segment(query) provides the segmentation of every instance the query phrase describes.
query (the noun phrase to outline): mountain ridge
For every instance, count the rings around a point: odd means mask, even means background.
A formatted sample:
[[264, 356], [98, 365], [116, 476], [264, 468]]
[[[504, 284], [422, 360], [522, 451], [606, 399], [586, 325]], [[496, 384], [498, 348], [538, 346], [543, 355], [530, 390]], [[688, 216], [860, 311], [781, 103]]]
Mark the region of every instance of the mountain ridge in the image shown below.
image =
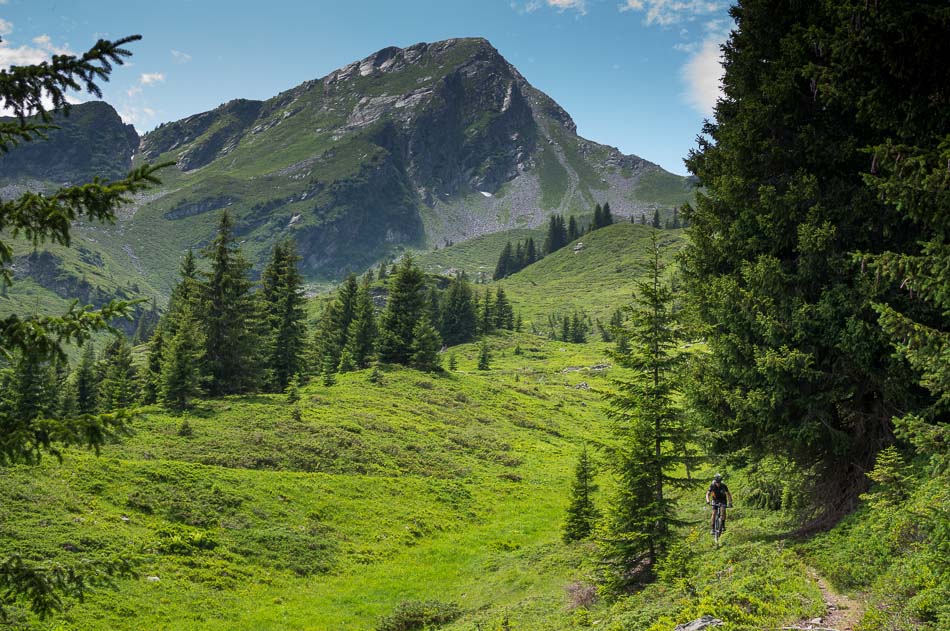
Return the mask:
[[[684, 180], [639, 157], [578, 137], [572, 117], [546, 94], [535, 88], [484, 38], [461, 38], [403, 48], [389, 47], [264, 100], [234, 99], [214, 109], [161, 125], [139, 138], [131, 164], [169, 160], [177, 165], [162, 172], [163, 186], [135, 199], [113, 226], [77, 226], [76, 237], [94, 249], [104, 249], [121, 268], [141, 274], [146, 285], [166, 296], [176, 278], [180, 255], [188, 248], [200, 248], [210, 240], [219, 211], [230, 209], [245, 252], [259, 271], [277, 239], [294, 236], [303, 259], [301, 269], [311, 281], [334, 280], [409, 250], [424, 250], [494, 232], [540, 226], [554, 213], [587, 214], [596, 203], [610, 202], [615, 216], [651, 215], [656, 207], [668, 208], [691, 194]], [[642, 186], [653, 178], [674, 192], [659, 204], [650, 199], [656, 186]], [[72, 109], [109, 106], [84, 104]], [[639, 189], [652, 191], [644, 198]]]

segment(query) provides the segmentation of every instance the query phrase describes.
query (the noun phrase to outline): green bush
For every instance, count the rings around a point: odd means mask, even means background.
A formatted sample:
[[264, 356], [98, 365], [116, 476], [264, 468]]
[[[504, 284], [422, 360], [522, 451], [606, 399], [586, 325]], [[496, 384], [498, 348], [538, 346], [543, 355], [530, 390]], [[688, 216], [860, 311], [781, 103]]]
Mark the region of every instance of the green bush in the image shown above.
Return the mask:
[[451, 622], [460, 616], [462, 612], [457, 604], [433, 600], [427, 601], [404, 601], [398, 604], [392, 614], [381, 619], [376, 627], [376, 631], [414, 631], [426, 629]]

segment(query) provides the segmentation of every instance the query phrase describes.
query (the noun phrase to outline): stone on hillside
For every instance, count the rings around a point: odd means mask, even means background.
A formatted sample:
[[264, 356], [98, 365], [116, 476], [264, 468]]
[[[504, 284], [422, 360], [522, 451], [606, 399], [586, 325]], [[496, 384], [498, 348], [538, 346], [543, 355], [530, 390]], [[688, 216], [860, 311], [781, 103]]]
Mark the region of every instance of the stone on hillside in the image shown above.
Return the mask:
[[701, 631], [708, 628], [722, 625], [723, 624], [722, 620], [717, 619], [710, 615], [705, 615], [700, 618], [691, 622], [682, 624], [675, 627], [674, 631]]

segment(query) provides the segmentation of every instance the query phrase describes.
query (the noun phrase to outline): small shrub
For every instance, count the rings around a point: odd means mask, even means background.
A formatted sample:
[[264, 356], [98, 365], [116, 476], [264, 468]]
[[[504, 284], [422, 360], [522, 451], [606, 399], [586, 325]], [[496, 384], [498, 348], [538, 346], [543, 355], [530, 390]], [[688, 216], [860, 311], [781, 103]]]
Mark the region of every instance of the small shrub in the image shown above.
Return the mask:
[[398, 604], [392, 614], [381, 619], [376, 627], [376, 631], [419, 631], [448, 623], [458, 618], [462, 613], [457, 604], [432, 600], [428, 601], [404, 601]]
[[192, 427], [185, 419], [180, 425], [177, 431], [178, 436], [187, 438], [194, 436], [194, 431]]

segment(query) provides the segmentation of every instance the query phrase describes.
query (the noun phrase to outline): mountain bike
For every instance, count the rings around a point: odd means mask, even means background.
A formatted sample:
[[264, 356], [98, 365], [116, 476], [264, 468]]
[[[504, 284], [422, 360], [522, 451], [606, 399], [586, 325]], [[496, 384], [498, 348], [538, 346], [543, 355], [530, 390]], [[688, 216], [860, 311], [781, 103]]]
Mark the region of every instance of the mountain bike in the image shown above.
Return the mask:
[[723, 509], [727, 506], [721, 502], [713, 502], [712, 505], [713, 514], [712, 529], [712, 534], [716, 545], [718, 545], [721, 536], [724, 530], [724, 516]]

